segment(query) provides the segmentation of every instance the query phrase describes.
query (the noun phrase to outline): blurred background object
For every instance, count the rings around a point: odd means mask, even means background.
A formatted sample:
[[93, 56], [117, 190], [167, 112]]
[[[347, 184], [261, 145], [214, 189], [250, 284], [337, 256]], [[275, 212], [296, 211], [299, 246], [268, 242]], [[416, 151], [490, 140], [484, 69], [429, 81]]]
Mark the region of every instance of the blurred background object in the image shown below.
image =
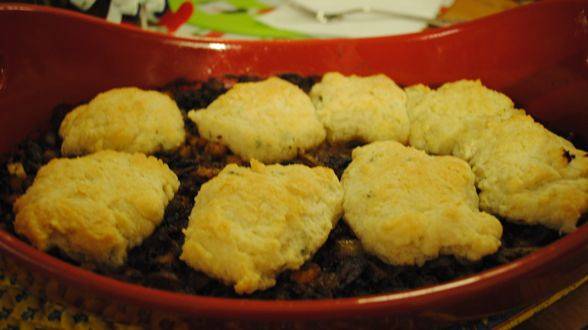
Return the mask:
[[15, 0], [21, 2], [65, 8], [104, 18], [114, 23], [132, 24], [147, 29], [184, 36], [207, 37], [218, 37], [234, 39], [289, 39], [343, 37], [372, 37], [417, 32], [434, 26], [471, 20], [512, 8], [533, 1], [497, 0]]
[[451, 5], [454, 1], [440, 0], [324, 0], [319, 1], [305, 0], [289, 0], [281, 3], [268, 12], [256, 16], [257, 20], [269, 26], [302, 33], [312, 37], [372, 37], [408, 33], [421, 31], [428, 26], [428, 22], [434, 21], [441, 9]]
[[470, 20], [493, 14], [519, 6], [534, 1], [495, 0], [455, 0], [452, 6], [447, 10], [440, 14], [440, 18], [451, 20]]

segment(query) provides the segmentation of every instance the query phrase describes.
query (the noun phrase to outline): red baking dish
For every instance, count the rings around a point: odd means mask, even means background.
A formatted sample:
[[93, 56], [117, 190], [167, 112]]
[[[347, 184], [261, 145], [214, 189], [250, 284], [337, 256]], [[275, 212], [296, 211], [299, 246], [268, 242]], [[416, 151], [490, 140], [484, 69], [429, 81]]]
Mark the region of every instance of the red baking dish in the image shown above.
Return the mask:
[[[510, 96], [537, 119], [559, 132], [574, 132], [581, 138], [588, 139], [588, 1], [565, 0], [561, 1], [543, 1], [482, 19], [447, 28], [400, 36], [362, 39], [271, 41], [229, 41], [214, 39], [184, 39], [143, 31], [133, 27], [113, 25], [102, 20], [63, 10], [16, 4], [0, 4], [0, 152], [8, 151], [27, 135], [47, 124], [53, 107], [60, 103], [74, 103], [91, 98], [98, 92], [117, 86], [134, 85], [145, 87], [160, 86], [176, 78], [203, 79], [230, 74], [265, 76], [278, 73], [320, 74], [333, 70], [364, 75], [383, 72], [404, 85], [421, 82], [432, 85], [463, 78], [480, 78], [485, 84]], [[93, 310], [108, 313], [114, 305], [127, 310], [139, 308], [169, 312], [200, 322], [213, 322], [214, 326], [248, 324], [262, 321], [277, 325], [300, 323], [338, 327], [408, 326], [471, 319], [534, 303], [588, 275], [588, 224], [574, 232], [535, 253], [504, 266], [445, 284], [409, 291], [345, 299], [306, 301], [261, 301], [193, 296], [151, 289], [117, 281], [73, 266], [35, 249], [8, 233], [0, 230], [0, 250], [4, 260], [44, 280], [70, 302]]]

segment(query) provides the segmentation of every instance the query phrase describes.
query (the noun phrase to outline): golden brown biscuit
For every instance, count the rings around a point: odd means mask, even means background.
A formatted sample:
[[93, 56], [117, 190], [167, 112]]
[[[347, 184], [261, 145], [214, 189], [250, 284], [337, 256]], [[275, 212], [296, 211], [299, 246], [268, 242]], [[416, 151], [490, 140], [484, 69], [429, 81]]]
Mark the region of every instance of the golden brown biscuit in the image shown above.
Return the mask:
[[179, 187], [179, 181], [173, 172], [160, 160], [140, 154], [130, 154], [112, 151], [102, 151], [91, 155], [74, 159], [54, 159], [40, 169], [31, 187], [13, 204], [16, 217], [14, 224], [16, 232], [28, 238], [33, 245], [42, 250], [47, 250], [54, 246], [58, 247], [72, 258], [80, 261], [109, 266], [118, 266], [123, 264], [129, 249], [140, 244], [143, 239], [150, 235], [163, 218], [165, 208]]
[[272, 77], [264, 81], [256, 82], [238, 83], [225, 94], [216, 99], [208, 108], [189, 112], [188, 117], [196, 123], [200, 135], [207, 139], [225, 144], [235, 153], [247, 160], [256, 159], [266, 163], [278, 162], [294, 158], [299, 152], [316, 146], [324, 141], [326, 134], [316, 115], [315, 110], [308, 96], [296, 86], [279, 78]]
[[567, 233], [573, 231], [580, 216], [588, 211], [588, 158], [586, 152], [575, 148], [570, 142], [550, 132], [530, 117], [523, 115], [516, 115], [507, 120], [492, 122], [477, 134], [470, 137], [457, 152], [469, 161], [477, 177], [477, 185], [480, 190], [480, 205], [482, 209], [512, 220], [529, 224], [540, 224]]
[[62, 153], [66, 155], [81, 155], [107, 149], [128, 152], [139, 152], [149, 154], [159, 151], [174, 150], [185, 140], [184, 124], [182, 114], [174, 101], [167, 95], [154, 91], [147, 91], [132, 87], [113, 89], [100, 94], [87, 104], [79, 106], [67, 114], [60, 127], [59, 134], [63, 138]]
[[324, 75], [321, 82], [313, 86], [310, 95], [317, 111], [318, 117], [325, 127], [329, 141], [344, 141], [357, 140], [368, 142], [383, 140], [395, 140], [403, 143], [407, 142], [409, 131], [409, 121], [406, 109], [406, 93], [389, 78], [382, 74], [367, 77], [351, 76], [346, 77], [335, 71]]
[[345, 194], [343, 207], [345, 214], [344, 218], [361, 241], [366, 250], [388, 263], [398, 265], [422, 265], [425, 261], [448, 254], [471, 260], [478, 260], [484, 256], [496, 252], [501, 244], [502, 227], [499, 221], [491, 215], [478, 210], [478, 198], [474, 185], [474, 175], [466, 162], [452, 156], [429, 156], [423, 152], [410, 147], [406, 147], [394, 141], [373, 142], [374, 143], [354, 149], [351, 163], [344, 173], [342, 181]]
[[228, 284], [233, 285], [236, 292], [241, 294], [269, 288], [275, 284], [275, 275], [287, 269], [296, 269], [309, 259], [326, 240], [331, 230], [340, 217], [343, 192], [340, 183], [332, 170], [324, 167], [311, 168], [301, 165], [275, 165], [265, 166], [253, 159], [250, 169], [232, 164], [226, 166], [220, 174], [203, 185], [195, 200], [188, 227], [185, 231], [185, 241], [181, 257], [188, 265]]
[[409, 89], [410, 97], [408, 111], [410, 122], [410, 145], [431, 154], [444, 155], [451, 155], [457, 144], [465, 139], [468, 134], [475, 133], [489, 121], [498, 120], [512, 116], [516, 113], [512, 101], [506, 96], [483, 86], [480, 81], [461, 80], [459, 81], [445, 84], [435, 91], [427, 91], [422, 87]]

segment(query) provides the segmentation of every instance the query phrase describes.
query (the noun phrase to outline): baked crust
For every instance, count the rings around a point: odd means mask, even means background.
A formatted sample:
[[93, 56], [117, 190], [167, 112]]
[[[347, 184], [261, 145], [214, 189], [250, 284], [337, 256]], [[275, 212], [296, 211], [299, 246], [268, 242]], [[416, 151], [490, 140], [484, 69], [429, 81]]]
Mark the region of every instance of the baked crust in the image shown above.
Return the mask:
[[586, 152], [575, 148], [572, 143], [552, 133], [527, 115], [517, 115], [503, 121], [490, 122], [478, 135], [473, 135], [463, 142], [463, 146], [458, 153], [468, 160], [476, 175], [477, 185], [480, 191], [480, 205], [482, 209], [510, 220], [530, 224], [541, 224], [549, 228], [568, 233], [574, 230], [579, 217], [588, 211], [588, 158]]
[[478, 260], [484, 256], [496, 252], [501, 244], [502, 227], [499, 221], [491, 215], [478, 210], [478, 198], [474, 185], [474, 175], [466, 162], [452, 156], [429, 156], [423, 152], [410, 147], [406, 147], [394, 141], [375, 142], [353, 150], [353, 160], [344, 173], [342, 180], [345, 193], [344, 204], [345, 220], [360, 239], [365, 249], [388, 263], [396, 265], [422, 265], [427, 261], [442, 255], [452, 255], [470, 260]]
[[253, 160], [249, 169], [232, 164], [228, 165], [214, 178], [203, 185], [195, 200], [195, 205], [191, 213], [188, 227], [184, 231], [185, 239], [180, 258], [190, 266], [235, 287], [235, 291], [241, 294], [269, 288], [275, 284], [275, 276], [285, 269], [297, 269], [316, 252], [326, 240], [331, 230], [341, 216], [343, 192], [340, 183], [332, 170], [324, 167], [311, 168], [303, 165], [265, 165]]
[[327, 131], [327, 139], [332, 142], [342, 142], [354, 140], [369, 142], [384, 140], [396, 140], [406, 145], [409, 132], [409, 121], [406, 109], [406, 94], [394, 81], [382, 74], [367, 77], [351, 76], [344, 76], [336, 72], [331, 72], [324, 75], [321, 82], [313, 86], [310, 95], [317, 111], [318, 116]]
[[102, 151], [88, 156], [72, 159], [54, 159], [40, 169], [31, 188], [13, 204], [16, 216], [14, 224], [16, 231], [27, 238], [33, 245], [42, 250], [47, 250], [54, 246], [58, 247], [72, 258], [80, 261], [112, 267], [122, 265], [129, 249], [140, 244], [145, 237], [149, 236], [161, 221], [167, 204], [173, 197], [179, 186], [178, 179], [168, 166], [158, 159], [140, 154], [130, 154], [112, 151]]
[[486, 211], [512, 221], [530, 224], [541, 224], [553, 229], [568, 233], [574, 230], [581, 215], [588, 211], [588, 159], [585, 152], [574, 147], [571, 143], [547, 130], [521, 110], [515, 109], [512, 101], [502, 94], [484, 87], [479, 81], [463, 80], [446, 84], [434, 91], [421, 87], [413, 87], [406, 89], [410, 100], [409, 113], [411, 120], [410, 145], [433, 154], [453, 155], [469, 162], [476, 176], [476, 185], [480, 192], [480, 207]]
[[489, 121], [498, 120], [509, 117], [515, 114], [513, 102], [506, 96], [483, 86], [480, 81], [462, 80], [445, 84], [435, 91], [428, 91], [422, 87], [415, 87], [408, 89], [410, 95], [408, 111], [411, 123], [409, 145], [433, 155], [452, 155], [454, 149], [467, 135], [478, 131]]
[[260, 82], [237, 83], [225, 94], [220, 96], [205, 109], [189, 111], [188, 116], [197, 126], [200, 135], [211, 141], [219, 142], [227, 146], [234, 152], [246, 160], [256, 159], [264, 163], [272, 163], [292, 159], [300, 152], [316, 146], [324, 141], [326, 134], [324, 128], [317, 118], [315, 110], [308, 96], [298, 87], [279, 78], [273, 77]]
[[182, 115], [176, 104], [168, 95], [155, 91], [147, 91], [132, 87], [114, 89], [99, 94], [87, 104], [80, 105], [71, 112], [67, 114], [61, 125], [59, 133], [63, 140], [61, 151], [65, 155], [81, 155], [107, 149], [128, 152], [138, 152], [149, 154], [159, 151], [170, 151], [178, 147], [185, 139], [184, 123]]

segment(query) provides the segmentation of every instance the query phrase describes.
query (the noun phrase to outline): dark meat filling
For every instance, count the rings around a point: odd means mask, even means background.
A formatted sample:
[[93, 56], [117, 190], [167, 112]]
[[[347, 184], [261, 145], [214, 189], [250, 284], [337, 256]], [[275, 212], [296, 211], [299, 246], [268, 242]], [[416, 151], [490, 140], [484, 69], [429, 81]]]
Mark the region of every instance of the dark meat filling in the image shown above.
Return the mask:
[[[196, 128], [190, 120], [185, 120], [187, 135], [186, 141], [176, 152], [156, 154], [177, 174], [181, 182], [179, 191], [167, 207], [164, 219], [156, 231], [140, 245], [129, 252], [127, 264], [116, 270], [93, 269], [94, 271], [129, 282], [146, 286], [194, 294], [224, 297], [239, 297], [261, 299], [313, 299], [347, 297], [396, 291], [441, 283], [472, 274], [518, 259], [558, 239], [558, 233], [541, 226], [527, 226], [503, 222], [504, 232], [502, 239], [502, 246], [498, 252], [477, 262], [469, 262], [444, 255], [420, 267], [402, 267], [387, 265], [375, 257], [365, 254], [360, 243], [347, 225], [341, 220], [332, 231], [326, 243], [300, 270], [283, 272], [278, 278], [276, 286], [270, 289], [243, 296], [236, 295], [232, 288], [190, 268], [179, 259], [183, 242], [182, 228], [186, 228], [195, 197], [202, 184], [213, 177], [228, 163], [247, 164], [221, 144], [209, 142], [198, 136]], [[26, 190], [40, 167], [54, 157], [60, 157], [58, 128], [64, 114], [73, 107], [61, 106], [56, 109], [50, 130], [39, 139], [24, 141], [15, 152], [5, 157], [0, 165], [0, 214], [2, 222], [6, 229], [14, 233], [12, 223], [13, 219], [12, 202]], [[221, 80], [211, 80], [202, 83], [178, 80], [160, 89], [172, 96], [183, 111], [204, 108], [236, 82], [255, 81], [255, 77], [231, 77]], [[335, 145], [324, 144], [296, 158], [288, 163], [301, 163], [311, 166], [323, 165], [334, 169], [339, 177], [351, 160], [351, 151], [358, 143]], [[302, 77], [292, 74], [286, 74], [281, 76], [308, 92], [318, 77]], [[6, 163], [21, 162], [27, 174], [26, 179], [9, 175], [6, 169]], [[48, 253], [72, 263], [77, 263], [62, 254], [57, 248]]]

